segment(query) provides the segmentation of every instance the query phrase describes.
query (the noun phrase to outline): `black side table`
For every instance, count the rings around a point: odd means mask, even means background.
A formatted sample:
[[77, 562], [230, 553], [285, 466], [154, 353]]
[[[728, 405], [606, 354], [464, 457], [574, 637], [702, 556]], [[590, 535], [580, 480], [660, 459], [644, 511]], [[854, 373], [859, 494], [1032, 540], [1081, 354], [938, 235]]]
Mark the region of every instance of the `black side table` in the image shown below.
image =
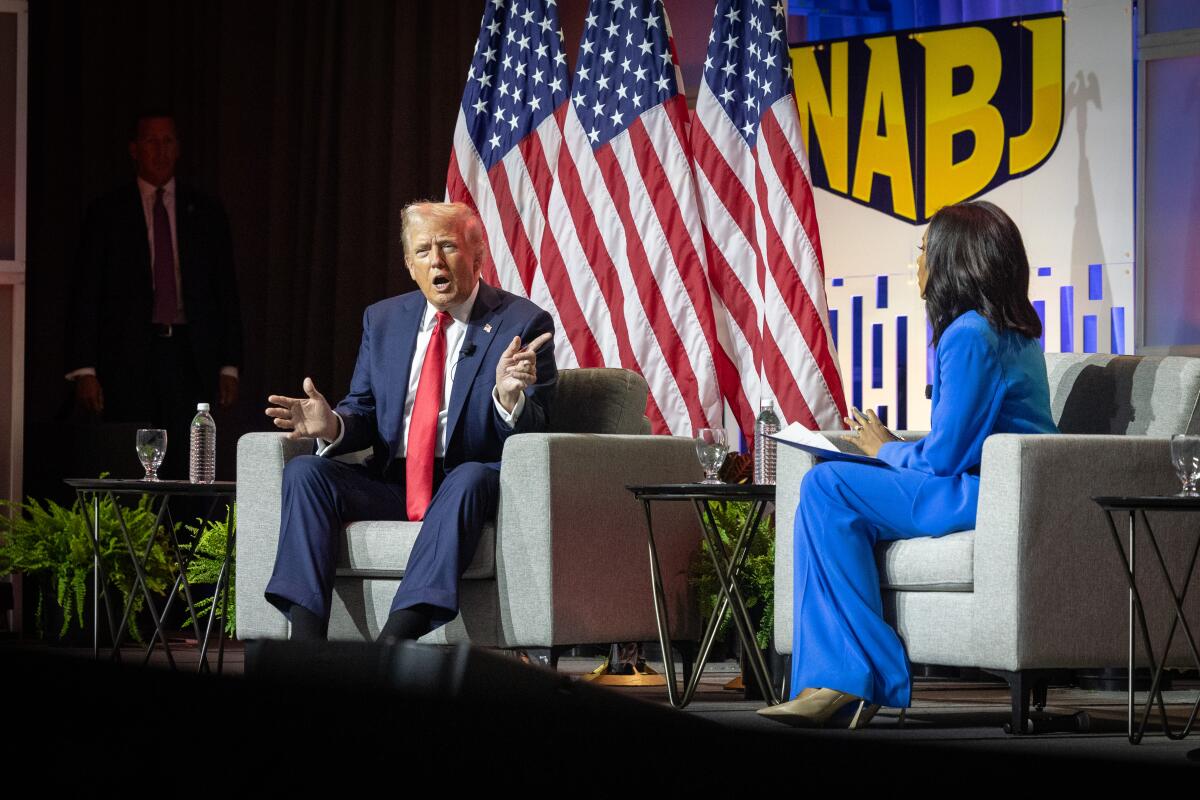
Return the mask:
[[[1118, 552], [1130, 589], [1128, 663], [1129, 676], [1128, 693], [1128, 739], [1133, 744], [1139, 743], [1144, 735], [1154, 703], [1158, 704], [1164, 734], [1170, 739], [1182, 739], [1190, 733], [1200, 708], [1200, 695], [1196, 701], [1182, 730], [1174, 731], [1170, 727], [1160, 687], [1166, 660], [1177, 631], [1181, 626], [1196, 665], [1200, 670], [1200, 650], [1183, 610], [1183, 603], [1195, 572], [1200, 544], [1200, 535], [1196, 535], [1181, 586], [1177, 590], [1172, 580], [1165, 560], [1147, 516], [1146, 511], [1181, 512], [1200, 512], [1200, 497], [1160, 496], [1136, 497], [1093, 497], [1094, 501], [1105, 511], [1113, 542]], [[1162, 661], [1156, 659], [1135, 572], [1135, 547], [1138, 529], [1138, 517], [1172, 599], [1174, 614], [1162, 652]], [[1135, 729], [1134, 671], [1136, 659], [1135, 639], [1139, 630], [1152, 675], [1152, 681], [1140, 721]], [[1115, 518], [1116, 514], [1128, 514], [1128, 550], [1122, 546]]]
[[[778, 700], [756, 638], [738, 582], [740, 572], [767, 508], [775, 500], [775, 486], [748, 484], [697, 484], [635, 485], [626, 487], [643, 503], [646, 516], [652, 585], [660, 644], [663, 652], [665, 677], [670, 703], [678, 709], [686, 706], [694, 695], [718, 629], [728, 607], [733, 606], [732, 618], [749, 665], [769, 705], [776, 704]], [[705, 627], [697, 661], [693, 669], [685, 671], [682, 696], [676, 684], [668, 614], [654, 539], [651, 506], [654, 501], [686, 501], [694, 504], [717, 576], [722, 595]], [[751, 509], [731, 551], [726, 551], [708, 501], [749, 501]]]
[[[119, 624], [114, 615], [113, 594], [100, 561], [99, 540], [99, 510], [102, 499], [113, 500], [117, 522], [135, 573], [133, 594], [140, 590], [153, 619], [155, 630], [146, 648], [143, 665], [147, 663], [156, 645], [160, 642], [172, 669], [178, 668], [162, 625], [181, 589], [198, 638], [201, 630], [187, 573], [189, 559], [179, 540], [169, 508], [172, 497], [211, 498], [204, 520], [211, 520], [222, 501], [232, 504], [236, 496], [236, 483], [225, 481], [202, 484], [171, 480], [67, 479], [66, 483], [75, 489], [83, 507], [91, 506], [92, 515], [88, 522], [93, 545], [95, 590], [93, 594], [93, 655], [99, 659], [99, 603], [103, 598], [112, 645], [111, 660], [120, 660], [120, 645], [128, 628], [133, 604], [133, 596], [123, 607]], [[151, 510], [155, 509], [155, 527], [164, 526], [169, 535], [168, 552], [174, 558], [178, 573], [160, 613], [146, 581], [145, 565], [152, 552], [154, 537], [150, 538], [142, 553], [136, 552], [120, 504], [116, 502], [117, 495], [151, 495]], [[231, 519], [223, 561], [214, 590], [208, 618], [200, 643], [199, 672], [209, 672], [208, 651], [219, 601], [223, 610], [228, 608], [229, 576], [236, 532]], [[220, 672], [223, 667], [224, 641], [224, 624], [217, 624], [218, 649], [216, 670]]]

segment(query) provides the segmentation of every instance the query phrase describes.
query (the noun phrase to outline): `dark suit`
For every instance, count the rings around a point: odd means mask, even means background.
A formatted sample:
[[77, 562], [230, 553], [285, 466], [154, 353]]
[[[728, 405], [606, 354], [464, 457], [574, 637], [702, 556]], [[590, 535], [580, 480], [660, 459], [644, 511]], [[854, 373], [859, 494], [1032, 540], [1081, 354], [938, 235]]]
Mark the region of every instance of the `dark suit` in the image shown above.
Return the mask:
[[[169, 426], [189, 423], [197, 401], [216, 403], [219, 370], [225, 366], [240, 367], [242, 356], [241, 324], [229, 226], [221, 203], [176, 181], [175, 220], [183, 307], [188, 324], [176, 341], [163, 343], [153, 333], [151, 322], [154, 300], [152, 271], [146, 221], [137, 184], [130, 184], [95, 201], [89, 209], [83, 226], [71, 313], [72, 331], [69, 340], [68, 371], [94, 366], [105, 395], [105, 419], [112, 421], [142, 421]], [[186, 444], [172, 441], [167, 453], [186, 451]], [[156, 368], [164, 373], [156, 379], [152, 372]]]
[[[292, 459], [285, 468], [280, 539], [274, 572], [266, 591], [267, 599], [285, 612], [293, 603], [327, 619], [342, 525], [358, 519], [406, 520], [404, 485], [404, 409], [419, 327], [428, 301], [417, 291], [370, 305], [364, 315], [362, 340], [349, 394], [335, 409], [344, 422], [344, 434], [335, 451]], [[537, 383], [525, 390], [525, 407], [511, 429], [495, 409], [492, 395], [497, 362], [515, 335], [525, 344], [554, 328], [550, 316], [531, 302], [480, 282], [458, 359], [447, 409], [445, 456], [440, 469], [435, 468], [435, 491], [391, 609], [427, 604], [438, 609], [434, 624], [446, 623], [458, 612], [457, 581], [473, 556], [484, 523], [497, 512], [499, 489], [499, 464], [505, 440], [512, 434], [544, 430], [557, 377], [552, 341], [538, 350]], [[323, 457], [373, 448], [374, 456], [366, 469]]]

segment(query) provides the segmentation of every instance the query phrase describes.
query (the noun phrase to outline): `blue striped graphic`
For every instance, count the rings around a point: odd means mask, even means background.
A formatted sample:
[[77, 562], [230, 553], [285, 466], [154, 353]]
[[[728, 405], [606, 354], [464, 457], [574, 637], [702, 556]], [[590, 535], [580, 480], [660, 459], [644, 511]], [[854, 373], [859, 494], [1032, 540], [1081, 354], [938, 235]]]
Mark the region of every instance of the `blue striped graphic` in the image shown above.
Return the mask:
[[903, 430], [908, 427], [908, 317], [901, 316], [896, 318], [896, 424]]
[[876, 407], [876, 415], [883, 425], [888, 425], [888, 406], [884, 405], [880, 405]]
[[1047, 277], [1051, 275], [1052, 271], [1051, 267], [1037, 267], [1037, 275], [1040, 277]]
[[876, 277], [876, 308], [880, 309], [884, 309], [888, 307], [888, 276], [882, 275]]
[[1041, 322], [1041, 331], [1040, 342], [1043, 352], [1045, 352], [1046, 331], [1045, 312], [1045, 301], [1039, 300], [1035, 300], [1032, 304]]
[[857, 295], [852, 297], [852, 343], [851, 364], [852, 404], [857, 408], [862, 408], [863, 376], [863, 297]]
[[1082, 320], [1083, 324], [1083, 353], [1093, 353], [1097, 352], [1097, 317], [1094, 315], [1084, 315]]
[[926, 340], [927, 344], [926, 351], [926, 385], [933, 385], [933, 376], [936, 360], [935, 353], [935, 349], [932, 344], [933, 333], [931, 324], [926, 319], [926, 332], [927, 336]]
[[1088, 269], [1088, 300], [1103, 300], [1102, 264], [1089, 264]]
[[1125, 339], [1125, 307], [1113, 307], [1111, 310], [1111, 352], [1115, 354], [1126, 354]]
[[1074, 352], [1074, 292], [1072, 286], [1063, 286], [1060, 290], [1060, 352], [1067, 353]]
[[844, 285], [844, 278], [831, 278], [831, 285], [834, 287], [839, 287]]
[[831, 332], [835, 350], [838, 346], [838, 311], [835, 309], [829, 309], [829, 315]]
[[871, 384], [872, 388], [882, 388], [883, 384], [883, 324], [877, 323], [872, 325], [872, 379]]

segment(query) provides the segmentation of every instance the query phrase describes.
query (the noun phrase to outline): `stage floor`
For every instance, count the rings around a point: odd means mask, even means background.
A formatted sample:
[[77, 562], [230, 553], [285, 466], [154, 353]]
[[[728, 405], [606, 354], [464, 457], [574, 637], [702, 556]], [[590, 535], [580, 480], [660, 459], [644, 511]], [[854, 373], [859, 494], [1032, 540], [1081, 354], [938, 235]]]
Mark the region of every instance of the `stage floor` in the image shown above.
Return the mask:
[[[1095, 758], [1107, 761], [1181, 766], [1191, 763], [1200, 765], [1200, 732], [1182, 741], [1169, 741], [1153, 721], [1141, 745], [1131, 745], [1126, 738], [1126, 694], [1122, 691], [1087, 690], [1074, 687], [1050, 687], [1045, 713], [1068, 724], [1070, 717], [1082, 711], [1088, 715], [1087, 732], [1056, 732], [1030, 736], [1009, 736], [1002, 729], [1009, 716], [1009, 692], [1003, 682], [916, 678], [912, 705], [901, 725], [898, 709], [881, 709], [865, 731], [799, 730], [765, 719], [755, 713], [764, 703], [744, 699], [742, 690], [724, 688], [740, 674], [736, 662], [726, 661], [707, 666], [694, 700], [682, 713], [694, 715], [732, 729], [784, 737], [835, 737], [848, 743], [870, 741], [969, 750], [978, 754], [992, 750], [1010, 756], [1030, 755]], [[1177, 681], [1174, 690], [1164, 693], [1173, 726], [1184, 724], [1200, 689], [1200, 681]], [[15, 647], [27, 652], [75, 656], [82, 660], [91, 659], [91, 650], [9, 642], [0, 642], [0, 653]], [[603, 658], [561, 658], [558, 671], [581, 680], [603, 662]], [[667, 705], [665, 687], [605, 687], [622, 695], [661, 705]], [[225, 674], [239, 677], [244, 671], [245, 656], [242, 644], [234, 641], [226, 649]], [[198, 663], [198, 649], [181, 641], [172, 645], [180, 669], [192, 672]], [[133, 648], [123, 649], [125, 663], [141, 664], [141, 652]], [[167, 666], [161, 649], [150, 660], [154, 667]], [[650, 661], [651, 668], [661, 673], [662, 665]]]

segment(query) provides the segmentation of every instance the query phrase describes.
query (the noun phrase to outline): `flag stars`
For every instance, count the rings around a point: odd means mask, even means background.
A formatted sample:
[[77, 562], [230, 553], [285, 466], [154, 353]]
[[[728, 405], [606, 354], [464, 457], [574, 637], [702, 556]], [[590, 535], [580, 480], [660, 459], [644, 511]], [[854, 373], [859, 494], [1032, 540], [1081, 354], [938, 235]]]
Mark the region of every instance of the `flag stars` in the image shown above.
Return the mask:
[[625, 75], [631, 71], [631, 62], [629, 58], [625, 58], [621, 63], [622, 70]]
[[644, 68], [639, 66], [634, 72], [635, 81], [642, 81], [645, 77], [647, 70]]
[[523, 52], [529, 48], [530, 36], [522, 36], [518, 43], [518, 44]]
[[507, 81], [502, 81], [499, 86], [498, 90], [501, 95], [508, 96], [509, 92], [509, 86]]
[[598, 129], [594, 128], [587, 132], [588, 140], [589, 138], [590, 143], [594, 144], [598, 143], [599, 137], [599, 133]]
[[596, 81], [598, 89], [603, 90], [607, 90], [610, 78], [607, 76], [600, 76]]
[[727, 20], [731, 23], [735, 22], [740, 21], [740, 10], [735, 8], [731, 7], [728, 13], [724, 15]]
[[614, 51], [608, 48], [607, 47], [603, 53], [600, 56], [603, 61], [607, 64], [612, 63], [614, 55]]
[[614, 125], [618, 125], [622, 124], [623, 114], [618, 110], [614, 110], [610, 117]]
[[544, 42], [535, 49], [535, 53], [539, 59], [547, 57], [548, 46]]
[[652, 28], [657, 28], [660, 18], [656, 15], [652, 14], [645, 19], [645, 24], [647, 29]]
[[477, 114], [483, 113], [486, 109], [486, 104], [482, 97], [472, 106], [474, 108]]
[[527, 26], [532, 22], [534, 15], [533, 10], [527, 9], [525, 13], [520, 16]]
[[721, 93], [720, 98], [722, 102], [727, 104], [733, 99], [735, 92], [731, 89], [727, 88]]
[[507, 31], [506, 38], [507, 43], [511, 44], [515, 42], [515, 38], [517, 32], [515, 28], [511, 28]]
[[639, 46], [639, 50], [644, 54], [649, 54], [653, 48], [652, 44], [648, 41], [643, 41]]
[[662, 59], [664, 66], [672, 64], [672, 56], [669, 50], [665, 50], [664, 52], [660, 54], [660, 58]]
[[561, 66], [565, 64], [565, 54], [560, 51], [555, 55], [554, 60], [556, 64]]
[[594, 42], [590, 40], [586, 40], [582, 43], [581, 48], [582, 52], [590, 56], [592, 54], [594, 46]]
[[539, 111], [541, 102], [540, 98], [535, 95], [530, 99], [529, 104], [531, 110], [535, 112]]
[[660, 91], [667, 91], [670, 85], [670, 80], [664, 73], [659, 79], [654, 82]]
[[549, 87], [552, 92], [556, 93], [562, 90], [562, 80], [556, 77], [555, 79], [550, 82]]
[[707, 56], [704, 63], [704, 68], [706, 72], [713, 70], [712, 56]]
[[782, 35], [782, 31], [778, 27], [774, 27], [768, 34], [769, 39], [773, 42], [777, 42]]
[[490, 146], [494, 149], [499, 148], [500, 144], [500, 137], [498, 133], [494, 133], [489, 140]]
[[495, 61], [496, 49], [490, 48], [484, 52], [485, 63], [489, 63]]
[[527, 66], [526, 62], [522, 61], [516, 65], [515, 71], [517, 75], [522, 76], [526, 75], [526, 70]]
[[724, 42], [724, 45], [732, 50], [737, 47], [738, 37], [734, 36], [731, 33]]
[[633, 31], [631, 30], [626, 32], [625, 42], [626, 46], [633, 46]]
[[728, 76], [733, 76], [736, 71], [736, 64], [732, 61], [728, 61], [720, 70]]
[[481, 91], [484, 86], [491, 86], [492, 76], [493, 75], [486, 73], [480, 75], [477, 79], [480, 85]]
[[495, 36], [498, 32], [500, 28], [500, 23], [494, 20], [487, 26], [490, 35]]
[[618, 86], [616, 91], [619, 98], [623, 99], [627, 99], [627, 95], [628, 89], [625, 85]]
[[595, 27], [597, 22], [598, 17], [594, 13], [590, 13], [585, 20], [587, 28]]
[[544, 33], [549, 31], [551, 27], [551, 23], [548, 17], [542, 19], [539, 25], [541, 29]]
[[518, 115], [514, 112], [508, 121], [510, 128], [514, 130], [518, 127]]
[[590, 79], [589, 72], [589, 68], [581, 66], [580, 67], [577, 72], [578, 79], [581, 81], [585, 81]]
[[615, 36], [619, 33], [620, 27], [614, 19], [606, 29], [605, 29], [609, 36]]
[[510, 55], [506, 55], [502, 62], [503, 66], [507, 69], [512, 69], [512, 61]]
[[741, 129], [744, 135], [747, 139], [751, 138], [754, 134], [755, 130], [753, 124], [747, 121], [745, 125]]
[[539, 85], [543, 82], [544, 78], [544, 70], [539, 69], [531, 76], [534, 82]]
[[641, 96], [635, 94], [632, 100], [634, 108], [640, 108], [642, 100]]

